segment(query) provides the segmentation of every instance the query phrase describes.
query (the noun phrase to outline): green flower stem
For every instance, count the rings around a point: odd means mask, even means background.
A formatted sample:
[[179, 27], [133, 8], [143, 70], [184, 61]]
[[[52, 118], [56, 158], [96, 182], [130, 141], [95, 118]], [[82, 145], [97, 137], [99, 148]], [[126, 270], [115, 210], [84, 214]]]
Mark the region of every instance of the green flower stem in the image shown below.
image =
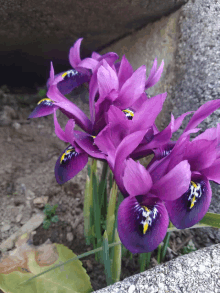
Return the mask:
[[112, 284], [113, 284], [113, 282], [111, 272], [111, 263], [109, 255], [109, 251], [108, 238], [107, 232], [105, 230], [103, 237], [103, 259], [105, 270], [106, 279], [107, 283], [108, 286]]
[[110, 193], [110, 197], [107, 212], [106, 224], [106, 228], [108, 236], [109, 242], [112, 242], [113, 234], [114, 230], [115, 216], [116, 200], [117, 196], [117, 186], [115, 182], [114, 180], [114, 182]]
[[149, 266], [150, 262], [151, 254], [151, 252], [147, 253], [142, 253], [139, 255], [140, 271], [141, 272], [145, 271]]
[[[119, 281], [120, 280], [121, 270], [121, 259], [122, 249], [121, 245], [117, 245], [119, 246], [115, 246], [112, 250], [113, 254], [112, 265], [111, 269], [112, 279], [114, 283]], [[114, 238], [116, 242], [120, 241], [119, 236], [117, 230], [118, 229], [115, 229], [115, 233]]]
[[169, 241], [171, 232], [167, 232], [167, 233], [164, 240], [164, 244], [161, 251], [161, 261], [163, 261], [166, 254], [167, 248], [169, 244]]
[[85, 189], [84, 202], [84, 206], [83, 210], [84, 216], [84, 234], [86, 239], [86, 243], [88, 244], [92, 243], [90, 241], [90, 237], [91, 237], [90, 233], [92, 226], [92, 222], [91, 211], [93, 203], [92, 192], [92, 188], [90, 188], [91, 182], [89, 176], [87, 175], [86, 185]]
[[150, 264], [151, 254], [151, 253], [152, 252], [146, 253], [147, 256], [146, 261], [146, 268], [147, 270]]
[[101, 214], [102, 219], [104, 219], [106, 215], [107, 211], [107, 180], [108, 168], [108, 164], [107, 162], [103, 162], [103, 167], [100, 182], [99, 181], [98, 195], [100, 204]]
[[157, 263], [160, 264], [161, 260], [161, 244], [159, 244], [157, 254]]

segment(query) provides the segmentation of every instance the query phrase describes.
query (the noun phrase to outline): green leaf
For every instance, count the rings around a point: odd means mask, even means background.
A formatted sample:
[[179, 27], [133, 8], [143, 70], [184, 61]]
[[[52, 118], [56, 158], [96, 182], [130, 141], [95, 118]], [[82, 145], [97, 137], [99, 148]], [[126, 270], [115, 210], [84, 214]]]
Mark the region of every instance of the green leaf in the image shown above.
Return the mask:
[[4, 292], [11, 293], [28, 293], [32, 292], [39, 293], [45, 292], [50, 293], [83, 293], [92, 292], [92, 289], [89, 277], [82, 265], [81, 261], [77, 260], [74, 261], [49, 272], [47, 274], [43, 274], [34, 279], [29, 282], [25, 282], [32, 277], [49, 269], [55, 265], [61, 264], [76, 255], [69, 249], [63, 245], [59, 244], [44, 244], [40, 247], [36, 247], [28, 244], [28, 238], [24, 239], [19, 239], [20, 242], [12, 254], [3, 257], [0, 264], [0, 287]]
[[[120, 280], [121, 270], [121, 266], [122, 250], [121, 245], [116, 245], [118, 246], [114, 246], [113, 251], [113, 257], [111, 269], [111, 273], [113, 282], [118, 282]], [[114, 241], [118, 242], [120, 241], [118, 233], [116, 228], [115, 230]]]
[[111, 275], [111, 263], [109, 255], [109, 251], [108, 238], [107, 232], [105, 230], [103, 237], [103, 258], [105, 270], [107, 285], [111, 285], [113, 283]]
[[40, 89], [38, 92], [38, 96], [41, 97], [47, 96], [46, 95], [47, 91], [45, 90], [47, 89]]
[[97, 190], [98, 190], [97, 186], [97, 182], [96, 173], [95, 175], [92, 171], [92, 177], [93, 195], [93, 201], [94, 217], [95, 235], [96, 235], [97, 241], [98, 242], [100, 241], [102, 237], [101, 234], [101, 216], [100, 209], [99, 200], [97, 196]]
[[117, 186], [115, 182], [114, 182], [110, 193], [110, 197], [107, 212], [107, 216], [106, 220], [107, 222], [106, 227], [107, 233], [109, 238], [108, 238], [110, 243], [112, 242], [113, 230], [114, 230], [115, 216], [116, 203], [117, 193]]
[[[79, 259], [86, 257], [93, 254], [101, 252], [103, 249], [103, 247], [100, 247], [95, 249], [82, 254], [75, 257], [69, 259], [63, 263], [61, 264], [56, 265], [51, 268], [48, 269], [43, 272], [36, 275], [26, 281], [25, 282], [25, 283], [29, 282], [34, 279], [39, 277], [40, 276], [45, 274], [58, 268], [62, 267], [67, 264], [71, 263], [71, 262], [76, 260]], [[109, 244], [109, 248], [111, 248], [118, 245], [121, 245], [121, 242], [114, 242], [116, 243]]]
[[47, 230], [48, 229], [49, 229], [51, 222], [50, 220], [46, 219], [43, 221], [43, 228]]
[[148, 267], [150, 263], [151, 253], [151, 252], [147, 253], [141, 253], [139, 256], [140, 272], [144, 272]]
[[89, 244], [90, 244], [91, 233], [92, 225], [92, 216], [93, 196], [92, 188], [91, 183], [89, 176], [87, 176], [86, 184], [85, 188], [84, 203], [83, 213], [84, 215], [84, 234], [88, 245]]
[[159, 265], [161, 261], [161, 247], [162, 247], [160, 243], [157, 249], [157, 261]]
[[164, 244], [162, 248], [161, 255], [161, 260], [163, 261], [166, 254], [167, 248], [169, 244], [170, 234], [172, 233], [168, 232], [167, 231], [165, 238], [163, 242], [164, 242]]
[[101, 217], [104, 218], [106, 217], [107, 207], [107, 181], [108, 167], [108, 163], [104, 161], [103, 166], [101, 177], [99, 184], [98, 190], [98, 194], [100, 205], [101, 213]]
[[220, 228], [220, 214], [212, 213], [210, 213], [208, 212], [199, 223], [200, 224], [204, 224], [212, 227], [219, 228]]
[[51, 218], [51, 222], [56, 223], [60, 220], [59, 219], [57, 215], [56, 215]]
[[56, 210], [58, 206], [58, 204], [55, 204], [53, 207], [52, 205], [51, 214], [55, 214]]

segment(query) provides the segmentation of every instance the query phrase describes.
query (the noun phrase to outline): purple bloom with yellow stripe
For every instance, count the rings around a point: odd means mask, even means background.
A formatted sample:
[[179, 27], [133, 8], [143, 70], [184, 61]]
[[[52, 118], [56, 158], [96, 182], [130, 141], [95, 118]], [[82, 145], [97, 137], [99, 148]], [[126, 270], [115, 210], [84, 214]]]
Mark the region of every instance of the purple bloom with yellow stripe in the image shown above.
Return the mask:
[[[155, 249], [165, 237], [169, 222], [169, 218], [166, 206], [167, 202], [171, 202], [179, 198], [182, 194], [188, 190], [191, 176], [190, 166], [187, 160], [182, 161], [172, 169], [164, 173], [154, 181], [151, 176], [151, 173], [147, 170], [139, 163], [130, 158], [129, 155], [136, 146], [137, 142], [141, 140], [145, 134], [142, 130], [126, 137], [119, 146], [116, 152], [116, 156], [114, 170], [115, 179], [119, 186], [125, 198], [119, 206], [118, 215], [118, 228], [119, 236], [124, 246], [133, 253], [140, 253], [149, 252]], [[136, 144], [132, 141], [136, 135]]]

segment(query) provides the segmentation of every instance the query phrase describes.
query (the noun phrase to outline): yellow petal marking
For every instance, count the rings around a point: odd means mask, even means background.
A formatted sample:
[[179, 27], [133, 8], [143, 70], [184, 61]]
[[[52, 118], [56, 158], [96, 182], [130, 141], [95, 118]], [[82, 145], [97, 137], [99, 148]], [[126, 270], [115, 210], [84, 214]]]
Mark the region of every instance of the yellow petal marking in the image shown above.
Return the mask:
[[144, 235], [147, 231], [148, 227], [148, 223], [147, 223], [145, 224], [144, 225], [143, 233]]
[[134, 117], [134, 113], [130, 110], [127, 109], [123, 110], [122, 111], [122, 112], [130, 114], [133, 118]]
[[64, 78], [68, 73], [69, 72], [65, 72], [62, 74], [62, 78]]
[[38, 102], [38, 105], [42, 103], [44, 101], [51, 101], [53, 104], [53, 101], [52, 100], [48, 98], [45, 98], [41, 100]]
[[193, 207], [196, 200], [195, 195], [194, 196], [191, 201], [191, 204], [190, 209]]
[[197, 186], [195, 182], [191, 181], [191, 184], [195, 187], [193, 188], [197, 188]]
[[66, 154], [70, 153], [72, 150], [66, 150], [62, 155], [60, 159], [60, 165], [64, 159]]

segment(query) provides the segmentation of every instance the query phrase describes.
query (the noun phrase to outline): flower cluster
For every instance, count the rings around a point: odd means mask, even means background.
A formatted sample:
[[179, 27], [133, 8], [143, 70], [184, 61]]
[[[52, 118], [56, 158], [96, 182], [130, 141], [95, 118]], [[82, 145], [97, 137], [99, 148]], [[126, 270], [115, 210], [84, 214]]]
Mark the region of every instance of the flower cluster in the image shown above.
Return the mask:
[[[124, 55], [121, 61], [117, 63], [118, 55], [112, 52], [102, 55], [93, 52], [90, 58], [80, 59], [80, 47], [82, 39], [79, 39], [70, 50], [69, 59], [72, 69], [56, 75], [51, 63], [50, 77], [47, 83], [48, 89], [47, 98], [40, 101], [29, 117], [33, 118], [53, 114], [56, 135], [70, 145], [60, 154], [55, 167], [55, 174], [57, 182], [61, 184], [69, 180], [80, 172], [86, 165], [89, 157], [107, 161], [114, 175], [115, 180], [124, 198], [118, 209], [118, 230], [120, 239], [127, 249], [134, 253], [150, 252], [156, 248], [164, 238], [170, 221], [179, 229], [191, 227], [202, 219], [209, 207], [212, 195], [209, 180], [220, 183], [220, 126], [209, 129], [191, 140], [190, 134], [199, 132], [198, 124], [214, 111], [220, 107], [220, 100], [209, 101], [194, 112], [188, 112], [175, 119], [172, 114], [170, 124], [160, 132], [155, 125], [155, 120], [161, 110], [166, 97], [165, 93], [149, 98], [146, 93], [147, 89], [155, 85], [160, 79], [163, 69], [163, 61], [158, 69], [156, 59], [146, 80], [146, 69], [144, 65], [134, 71]], [[90, 119], [74, 104], [64, 96], [83, 83], [89, 83], [89, 97]], [[177, 141], [171, 141], [173, 133], [179, 129], [185, 117], [193, 113], [192, 118]], [[69, 118], [64, 131], [59, 125], [56, 115], [58, 109]], [[145, 167], [136, 160], [154, 154], [149, 166]], [[83, 131], [73, 130], [76, 123]]]

